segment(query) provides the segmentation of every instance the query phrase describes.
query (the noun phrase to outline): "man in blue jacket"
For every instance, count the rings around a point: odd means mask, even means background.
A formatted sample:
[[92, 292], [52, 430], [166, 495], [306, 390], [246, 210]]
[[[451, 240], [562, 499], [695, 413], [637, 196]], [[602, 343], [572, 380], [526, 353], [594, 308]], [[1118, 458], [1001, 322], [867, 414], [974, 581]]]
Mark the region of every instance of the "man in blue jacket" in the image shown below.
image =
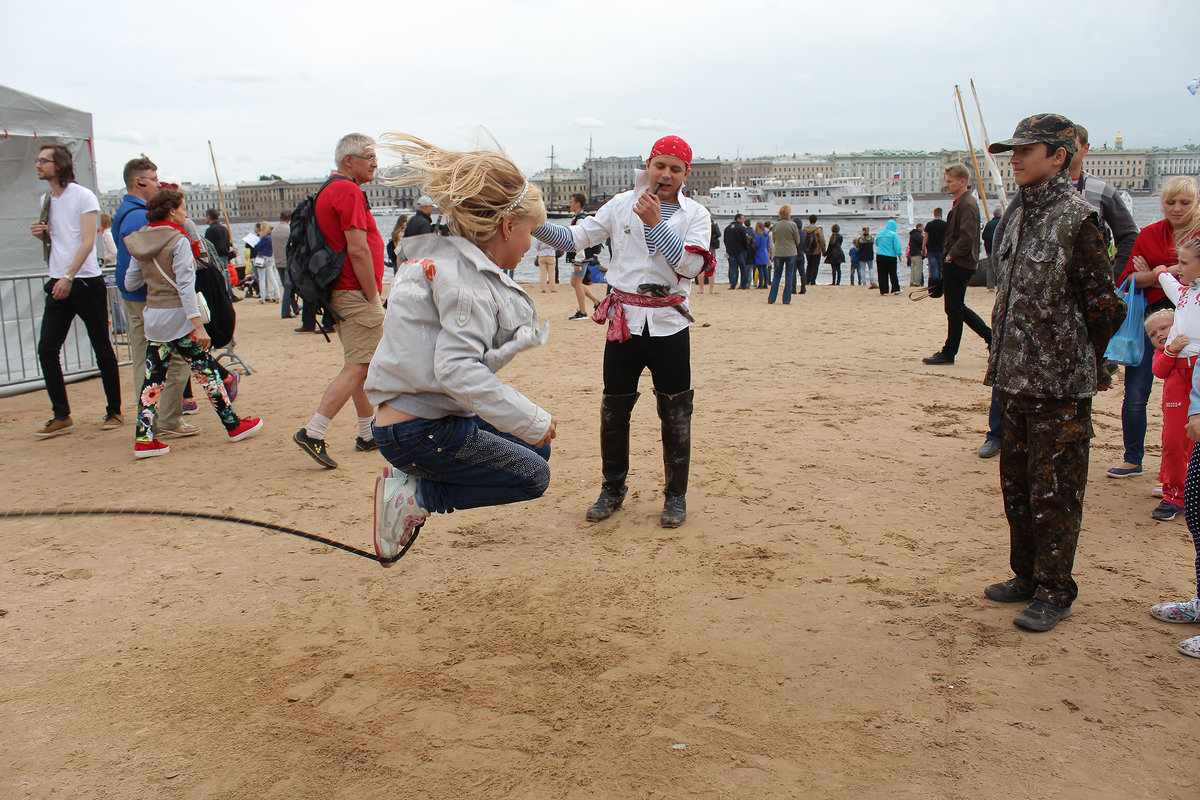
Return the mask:
[[[146, 340], [144, 330], [145, 287], [132, 292], [125, 289], [124, 278], [130, 264], [130, 254], [124, 243], [125, 236], [147, 225], [146, 203], [159, 188], [157, 165], [144, 155], [127, 162], [123, 171], [126, 193], [115, 215], [112, 228], [117, 249], [116, 282], [125, 304], [132, 361], [133, 387], [135, 393], [139, 393], [146, 376]], [[200, 431], [199, 427], [182, 421], [182, 395], [188, 379], [188, 367], [184, 359], [173, 358], [158, 406], [159, 410], [155, 426], [157, 435], [164, 438], [192, 436]]]

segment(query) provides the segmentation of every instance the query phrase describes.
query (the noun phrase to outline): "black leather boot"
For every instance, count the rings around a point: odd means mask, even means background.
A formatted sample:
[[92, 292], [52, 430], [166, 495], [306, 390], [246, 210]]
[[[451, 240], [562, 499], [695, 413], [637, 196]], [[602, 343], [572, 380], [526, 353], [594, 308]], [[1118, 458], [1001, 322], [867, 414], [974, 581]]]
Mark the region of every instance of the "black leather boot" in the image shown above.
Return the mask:
[[629, 467], [629, 437], [631, 412], [639, 397], [639, 392], [625, 395], [603, 395], [601, 407], [601, 426], [602, 488], [598, 500], [587, 510], [586, 517], [587, 522], [599, 522], [611, 516], [613, 512], [620, 508], [627, 493], [626, 480]]
[[662, 433], [665, 479], [665, 501], [660, 523], [665, 528], [678, 528], [686, 519], [686, 499], [690, 462], [690, 432], [693, 407], [694, 389], [671, 395], [655, 392]]

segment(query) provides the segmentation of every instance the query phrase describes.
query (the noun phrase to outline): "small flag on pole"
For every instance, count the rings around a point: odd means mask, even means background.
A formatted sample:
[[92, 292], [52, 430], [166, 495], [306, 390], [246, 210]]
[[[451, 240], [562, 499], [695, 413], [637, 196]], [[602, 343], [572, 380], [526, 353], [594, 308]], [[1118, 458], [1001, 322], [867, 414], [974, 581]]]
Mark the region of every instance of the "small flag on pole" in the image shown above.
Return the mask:
[[894, 172], [893, 176], [893, 180], [899, 180], [901, 177], [901, 173], [897, 171], [898, 172]]

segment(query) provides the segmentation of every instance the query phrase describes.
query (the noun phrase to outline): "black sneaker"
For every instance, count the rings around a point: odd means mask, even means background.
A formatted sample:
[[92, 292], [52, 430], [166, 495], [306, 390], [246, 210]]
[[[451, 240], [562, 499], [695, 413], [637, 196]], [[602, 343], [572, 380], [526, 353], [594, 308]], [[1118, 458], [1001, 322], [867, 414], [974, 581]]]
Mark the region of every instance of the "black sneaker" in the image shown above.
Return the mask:
[[1072, 614], [1072, 607], [1062, 607], [1040, 600], [1034, 599], [1029, 604], [1027, 608], [1016, 615], [1014, 622], [1015, 626], [1034, 632], [1046, 632], [1053, 629], [1059, 622]]
[[355, 443], [355, 450], [362, 452], [369, 452], [378, 450], [379, 446], [375, 440], [371, 439], [365, 439], [362, 437], [357, 437]]
[[581, 311], [576, 311], [572, 316], [568, 318], [570, 322], [571, 321], [577, 321], [586, 320], [590, 318], [588, 315]]
[[307, 436], [306, 429], [302, 428], [294, 435], [293, 440], [316, 461], [324, 467], [332, 469], [338, 466], [337, 462], [331, 458], [327, 451], [324, 439], [315, 439]]
[[1157, 521], [1169, 521], [1174, 519], [1177, 515], [1183, 511], [1181, 507], [1165, 499], [1152, 511], [1151, 517]]
[[1030, 601], [1034, 595], [1034, 589], [1019, 579], [1014, 578], [1009, 580], [987, 586], [984, 591], [986, 597], [994, 601], [1003, 603], [1026, 602]]
[[927, 365], [937, 365], [954, 364], [954, 357], [948, 355], [941, 351], [939, 351], [930, 357], [923, 358], [923, 362]]

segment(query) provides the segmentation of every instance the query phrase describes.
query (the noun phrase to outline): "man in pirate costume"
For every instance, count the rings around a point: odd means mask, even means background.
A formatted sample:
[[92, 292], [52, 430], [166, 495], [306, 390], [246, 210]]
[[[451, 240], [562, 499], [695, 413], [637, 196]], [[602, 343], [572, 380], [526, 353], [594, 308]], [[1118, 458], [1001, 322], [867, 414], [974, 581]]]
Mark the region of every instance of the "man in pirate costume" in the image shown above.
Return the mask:
[[1067, 169], [1077, 146], [1075, 124], [1058, 114], [1040, 114], [1020, 121], [1012, 139], [991, 144], [990, 152], [1012, 151], [1011, 162], [1019, 191], [1006, 210], [995, 234], [993, 251], [997, 258], [997, 296], [993, 314], [993, 337], [985, 384], [995, 386], [1003, 420], [1000, 450], [1000, 481], [1010, 533], [1010, 565], [1015, 577], [986, 587], [985, 596], [997, 602], [1029, 604], [1013, 619], [1016, 626], [1035, 632], [1048, 631], [1069, 615], [1078, 590], [1072, 574], [1087, 479], [1092, 397], [1112, 382], [1100, 368], [1109, 339], [1123, 321], [1127, 309], [1115, 291], [1111, 267], [1095, 211], [1074, 188]]
[[611, 238], [613, 252], [606, 279], [612, 290], [592, 316], [597, 323], [609, 322], [603, 365], [603, 395], [601, 407], [602, 489], [598, 500], [586, 512], [589, 523], [604, 520], [621, 507], [628, 490], [630, 414], [638, 398], [638, 380], [644, 368], [650, 369], [661, 424], [665, 475], [665, 501], [660, 521], [663, 527], [676, 528], [686, 520], [686, 497], [690, 460], [690, 432], [694, 398], [691, 386], [689, 325], [694, 321], [686, 305], [693, 279], [714, 259], [708, 251], [712, 219], [706, 208], [680, 193], [692, 160], [692, 149], [678, 136], [667, 136], [654, 144], [644, 170], [636, 170], [634, 188], [617, 195], [592, 216], [571, 227], [544, 225], [534, 230], [534, 236], [561, 251], [580, 251]]

